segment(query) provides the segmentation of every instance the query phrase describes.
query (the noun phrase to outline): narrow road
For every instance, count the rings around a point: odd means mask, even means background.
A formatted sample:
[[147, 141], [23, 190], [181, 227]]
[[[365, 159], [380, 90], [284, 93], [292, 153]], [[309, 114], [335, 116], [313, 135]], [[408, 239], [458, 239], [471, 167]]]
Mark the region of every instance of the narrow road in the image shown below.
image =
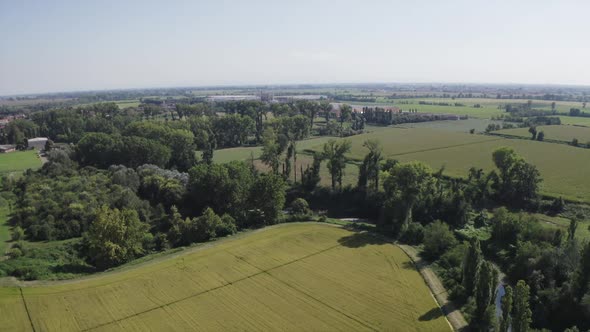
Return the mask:
[[397, 244], [411, 259], [429, 287], [436, 301], [445, 315], [452, 327], [456, 331], [468, 331], [468, 324], [462, 314], [448, 298], [448, 294], [439, 278], [429, 266], [429, 263], [424, 260], [420, 257], [417, 249], [411, 246], [401, 244]]

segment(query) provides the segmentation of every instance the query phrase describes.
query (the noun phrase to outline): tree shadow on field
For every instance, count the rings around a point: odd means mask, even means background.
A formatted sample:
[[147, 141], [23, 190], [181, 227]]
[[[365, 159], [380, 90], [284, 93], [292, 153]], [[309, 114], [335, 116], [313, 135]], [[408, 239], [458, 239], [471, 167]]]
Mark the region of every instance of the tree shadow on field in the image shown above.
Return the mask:
[[409, 270], [417, 270], [416, 265], [411, 261], [405, 261], [401, 263], [402, 267], [403, 268]]
[[363, 247], [367, 245], [381, 245], [391, 243], [383, 239], [369, 233], [363, 232], [358, 232], [347, 236], [341, 237], [343, 238], [338, 239], [339, 244], [346, 247], [351, 248], [358, 248]]
[[54, 273], [81, 274], [88, 274], [92, 273], [97, 272], [97, 269], [91, 266], [82, 264], [72, 263], [65, 263], [67, 264], [63, 264], [51, 267], [51, 271]]
[[442, 316], [443, 315], [441, 309], [437, 307], [430, 310], [419, 317], [419, 321], [428, 321], [436, 319]]

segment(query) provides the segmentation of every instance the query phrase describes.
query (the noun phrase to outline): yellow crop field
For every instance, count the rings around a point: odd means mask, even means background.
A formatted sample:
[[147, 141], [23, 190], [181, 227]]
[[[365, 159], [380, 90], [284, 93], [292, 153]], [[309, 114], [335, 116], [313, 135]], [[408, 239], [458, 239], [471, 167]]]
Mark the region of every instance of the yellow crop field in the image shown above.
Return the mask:
[[423, 280], [406, 255], [396, 246], [367, 234], [357, 233], [331, 225], [312, 223], [295, 223], [282, 225], [221, 240], [217, 243], [191, 249], [175, 256], [74, 281], [48, 283], [19, 288], [0, 288], [0, 328], [12, 331], [78, 331], [217, 330], [293, 330], [348, 330], [449, 331], [450, 327], [436, 304]]

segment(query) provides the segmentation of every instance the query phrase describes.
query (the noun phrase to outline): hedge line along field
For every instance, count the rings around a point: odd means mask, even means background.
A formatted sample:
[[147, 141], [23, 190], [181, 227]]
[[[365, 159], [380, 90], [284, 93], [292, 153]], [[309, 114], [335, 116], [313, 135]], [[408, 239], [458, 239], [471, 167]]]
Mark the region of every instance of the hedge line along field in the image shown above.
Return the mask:
[[[567, 142], [571, 142], [574, 138], [578, 139], [580, 144], [585, 144], [590, 141], [590, 128], [577, 126], [565, 125], [553, 125], [549, 126], [536, 126], [537, 132], [543, 131], [546, 139]], [[501, 134], [519, 137], [532, 138], [531, 133], [529, 133], [529, 128], [516, 128], [514, 129], [508, 129], [495, 132]]]
[[0, 174], [4, 174], [14, 172], [20, 172], [30, 168], [33, 169], [39, 168], [41, 165], [41, 161], [37, 154], [37, 152], [32, 150], [27, 151], [20, 151], [0, 154]]
[[292, 223], [278, 226], [221, 240], [166, 259], [73, 281], [19, 288], [0, 288], [0, 326], [10, 331], [63, 331], [82, 330], [87, 331], [204, 330], [365, 330], [450, 331], [449, 326], [421, 277], [405, 254], [396, 246], [365, 233], [357, 233], [332, 225], [312, 223]]

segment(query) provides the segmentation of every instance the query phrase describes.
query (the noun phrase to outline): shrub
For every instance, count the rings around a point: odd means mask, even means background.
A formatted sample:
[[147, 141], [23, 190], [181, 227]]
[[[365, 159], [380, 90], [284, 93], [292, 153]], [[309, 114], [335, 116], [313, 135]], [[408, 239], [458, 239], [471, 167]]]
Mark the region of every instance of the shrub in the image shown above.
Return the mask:
[[301, 198], [297, 198], [292, 202], [290, 206], [291, 208], [291, 212], [294, 214], [309, 214], [311, 211], [308, 203], [305, 199]]
[[410, 223], [410, 224], [407, 229], [402, 235], [400, 239], [403, 242], [413, 245], [421, 244], [423, 242], [424, 238], [424, 228], [420, 223], [414, 222], [415, 223]]
[[13, 229], [11, 236], [12, 241], [17, 241], [24, 240], [25, 235], [24, 231], [21, 227], [17, 226]]
[[237, 228], [236, 224], [235, 219], [228, 214], [224, 214], [221, 218], [221, 222], [217, 225], [216, 230], [216, 236], [219, 237], [235, 234], [237, 232]]
[[311, 219], [311, 211], [308, 203], [305, 199], [301, 198], [297, 198], [290, 204], [291, 216], [289, 217], [289, 221], [305, 221]]
[[19, 248], [11, 248], [7, 253], [10, 258], [16, 258], [21, 257], [23, 253], [22, 252]]
[[437, 258], [439, 257], [456, 244], [456, 240], [448, 225], [438, 220], [430, 224], [425, 227], [424, 232], [424, 253], [427, 257], [432, 258]]

